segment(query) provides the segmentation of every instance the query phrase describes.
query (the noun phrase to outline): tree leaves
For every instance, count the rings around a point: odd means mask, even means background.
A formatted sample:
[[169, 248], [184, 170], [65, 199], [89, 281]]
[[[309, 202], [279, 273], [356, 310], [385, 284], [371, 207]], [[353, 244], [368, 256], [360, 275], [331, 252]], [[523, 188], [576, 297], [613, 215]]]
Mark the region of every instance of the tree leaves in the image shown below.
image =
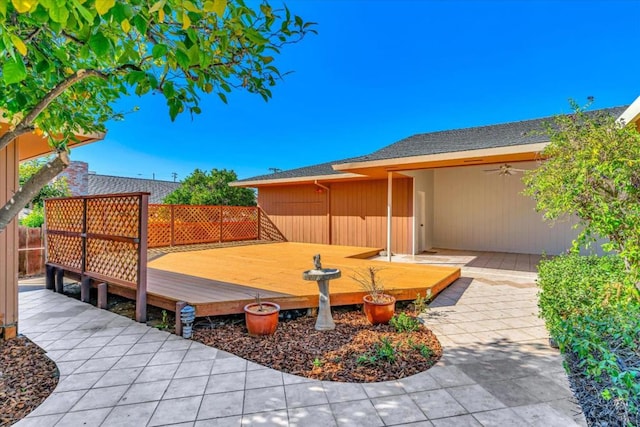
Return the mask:
[[4, 64], [2, 70], [4, 83], [8, 85], [14, 83], [18, 83], [22, 81], [27, 77], [27, 73], [24, 62], [21, 57], [17, 57], [7, 60]]
[[24, 13], [29, 11], [39, 2], [36, 0], [12, 0], [12, 3], [16, 10], [20, 13]]
[[89, 39], [89, 44], [94, 53], [99, 57], [107, 55], [110, 50], [110, 45], [109, 41], [102, 33], [98, 32]]
[[100, 15], [104, 15], [115, 6], [115, 0], [96, 0], [95, 5], [95, 7], [97, 11]]

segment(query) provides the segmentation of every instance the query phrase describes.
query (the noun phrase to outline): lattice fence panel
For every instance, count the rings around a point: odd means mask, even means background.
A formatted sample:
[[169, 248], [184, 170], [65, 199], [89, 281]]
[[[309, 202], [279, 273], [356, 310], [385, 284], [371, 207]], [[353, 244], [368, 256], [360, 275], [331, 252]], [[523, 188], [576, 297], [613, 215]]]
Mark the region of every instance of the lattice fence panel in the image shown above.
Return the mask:
[[136, 195], [130, 196], [104, 197], [99, 198], [87, 199], [87, 233], [134, 238], [139, 236], [139, 211], [140, 197]]
[[276, 241], [281, 242], [285, 242], [288, 240], [286, 238], [271, 220], [265, 212], [261, 210], [260, 215], [260, 231], [259, 240]]
[[47, 235], [47, 261], [54, 264], [67, 267], [71, 270], [80, 272], [82, 268], [82, 239], [78, 236], [72, 236], [61, 234], [50, 234]]
[[45, 206], [46, 224], [48, 230], [75, 232], [80, 233], [83, 229], [83, 199], [72, 199], [66, 198], [64, 199], [55, 199], [47, 200]]
[[200, 206], [174, 205], [174, 242], [176, 245], [214, 242], [220, 241], [220, 206]]
[[171, 206], [169, 205], [151, 204], [148, 208], [148, 248], [169, 246], [172, 244], [171, 233]]
[[222, 206], [222, 218], [223, 222], [222, 227], [222, 241], [256, 240], [258, 237], [258, 210], [254, 207], [244, 207]]
[[138, 277], [137, 271], [138, 257], [138, 244], [131, 242], [108, 240], [97, 238], [87, 238], [86, 272], [90, 274], [95, 274], [114, 279], [134, 285], [136, 285]]

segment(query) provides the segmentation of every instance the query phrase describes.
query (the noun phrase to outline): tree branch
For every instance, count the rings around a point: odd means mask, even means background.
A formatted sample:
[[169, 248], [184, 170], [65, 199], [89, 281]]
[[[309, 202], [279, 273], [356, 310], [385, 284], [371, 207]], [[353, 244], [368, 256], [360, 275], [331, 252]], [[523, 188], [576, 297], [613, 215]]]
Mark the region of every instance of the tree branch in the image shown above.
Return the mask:
[[11, 130], [0, 136], [0, 150], [4, 149], [8, 144], [18, 137], [34, 130], [34, 121], [41, 112], [46, 108], [59, 96], [67, 89], [78, 82], [89, 77], [96, 77], [106, 78], [105, 73], [97, 70], [78, 70], [57, 85], [42, 98]]
[[11, 221], [37, 194], [40, 189], [54, 178], [70, 164], [69, 155], [64, 151], [60, 151], [57, 156], [46, 164], [37, 172], [22, 186], [18, 190], [6, 203], [0, 210], [0, 232], [2, 232]]

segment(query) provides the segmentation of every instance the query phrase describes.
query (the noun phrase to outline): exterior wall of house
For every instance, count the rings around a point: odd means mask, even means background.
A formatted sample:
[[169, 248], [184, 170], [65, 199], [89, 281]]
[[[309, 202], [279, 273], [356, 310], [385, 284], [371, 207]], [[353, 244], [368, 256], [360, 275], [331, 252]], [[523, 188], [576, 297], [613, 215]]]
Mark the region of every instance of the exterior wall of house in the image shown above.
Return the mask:
[[[14, 219], [0, 234], [0, 281], [0, 328], [4, 328], [0, 333], [0, 337], [11, 338], [16, 332], [16, 326], [18, 315], [18, 288], [17, 284], [18, 276], [18, 222]], [[4, 205], [13, 195], [18, 188], [18, 141], [14, 141], [0, 151], [0, 206]]]
[[[500, 251], [520, 253], [549, 254], [559, 254], [569, 248], [576, 233], [572, 228], [573, 222], [559, 222], [552, 226], [549, 222], [543, 221], [541, 214], [536, 212], [533, 199], [521, 194], [524, 188], [520, 174], [505, 176], [483, 172], [492, 167], [484, 165], [438, 169], [434, 170], [434, 202], [433, 206], [434, 224], [433, 243], [434, 247], [454, 249]], [[536, 162], [515, 163], [516, 168], [531, 169], [536, 168]]]
[[[328, 192], [315, 185], [296, 185], [259, 188], [258, 194], [259, 205], [289, 241], [358, 246], [386, 248], [386, 214], [387, 180], [370, 180], [335, 183], [330, 184]], [[411, 178], [395, 178], [393, 186], [393, 237], [392, 252], [407, 254], [412, 252], [413, 214], [413, 184]]]

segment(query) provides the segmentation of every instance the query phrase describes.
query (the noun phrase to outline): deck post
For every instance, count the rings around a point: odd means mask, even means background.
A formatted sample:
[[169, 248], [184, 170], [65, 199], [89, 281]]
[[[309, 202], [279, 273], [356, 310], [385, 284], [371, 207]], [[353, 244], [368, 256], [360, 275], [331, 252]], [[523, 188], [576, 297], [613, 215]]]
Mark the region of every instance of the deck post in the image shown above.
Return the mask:
[[392, 261], [392, 253], [391, 249], [392, 245], [392, 183], [393, 185], [392, 177], [392, 173], [390, 170], [388, 173], [388, 178], [387, 207], [387, 261], [390, 262]]
[[187, 304], [186, 302], [182, 301], [178, 301], [177, 303], [176, 301], [175, 322], [175, 334], [179, 336], [182, 336], [182, 330], [181, 311]]
[[97, 306], [101, 309], [107, 309], [108, 305], [108, 292], [107, 283], [102, 282], [104, 283], [100, 283], [97, 285], [98, 295]]
[[64, 289], [64, 270], [61, 268], [56, 268], [56, 276], [55, 291], [58, 293], [63, 293]]
[[55, 268], [51, 265], [47, 264], [46, 267], [46, 271], [45, 288], [48, 290], [54, 290], [55, 288]]
[[90, 302], [90, 300], [91, 278], [86, 276], [82, 276], [81, 281], [81, 301], [86, 303]]
[[138, 236], [139, 240], [138, 247], [138, 257], [137, 276], [138, 282], [136, 288], [136, 321], [141, 323], [146, 322], [147, 318], [147, 260], [148, 238], [148, 202], [149, 194], [141, 194], [139, 201], [139, 231]]

